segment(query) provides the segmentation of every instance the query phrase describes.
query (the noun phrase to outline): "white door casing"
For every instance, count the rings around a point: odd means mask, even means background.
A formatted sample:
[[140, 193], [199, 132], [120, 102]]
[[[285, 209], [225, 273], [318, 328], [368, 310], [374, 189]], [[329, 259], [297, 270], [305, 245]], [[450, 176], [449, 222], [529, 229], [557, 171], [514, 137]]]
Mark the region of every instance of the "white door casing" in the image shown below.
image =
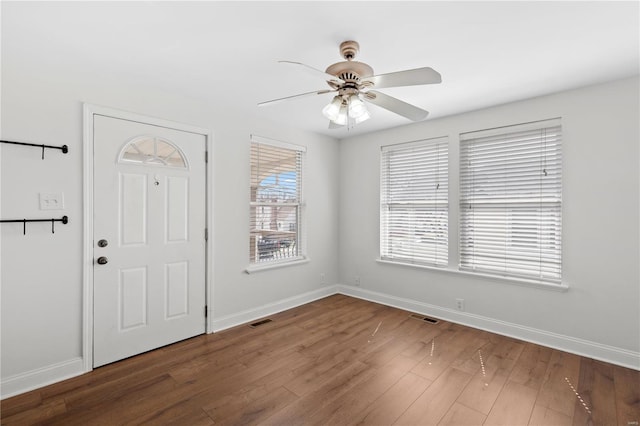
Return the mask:
[[[116, 117], [96, 113], [96, 107], [85, 106], [85, 119], [92, 120], [93, 176], [93, 201], [89, 210], [94, 212], [88, 222], [94, 228], [91, 236], [92, 292], [91, 309], [85, 309], [85, 319], [93, 323], [92, 347], [85, 342], [84, 357], [92, 355], [93, 362], [90, 367], [85, 357], [85, 367], [89, 369], [206, 332], [205, 314], [208, 292], [205, 229], [207, 225], [207, 175], [205, 155], [209, 141], [205, 132], [178, 129], [174, 122], [141, 122], [140, 116]], [[99, 240], [107, 240], [106, 246], [100, 246]], [[95, 262], [104, 257], [105, 263]], [[85, 323], [85, 337], [88, 331]]]

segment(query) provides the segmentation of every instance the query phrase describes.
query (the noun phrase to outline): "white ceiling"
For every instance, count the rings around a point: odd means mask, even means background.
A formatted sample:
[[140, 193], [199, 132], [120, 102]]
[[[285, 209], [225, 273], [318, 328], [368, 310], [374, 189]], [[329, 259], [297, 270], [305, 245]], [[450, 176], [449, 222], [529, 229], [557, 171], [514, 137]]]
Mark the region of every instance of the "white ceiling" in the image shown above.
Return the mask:
[[332, 99], [330, 93], [258, 108], [259, 102], [328, 87], [322, 78], [276, 61], [285, 60], [298, 61], [322, 70], [341, 59], [337, 46], [346, 39], [357, 40], [362, 48], [357, 59], [369, 64], [377, 74], [428, 66], [442, 73], [442, 84], [380, 90], [430, 111], [429, 119], [639, 74], [639, 2], [616, 2], [505, 2], [433, 2], [429, 1], [285, 2], [71, 2], [17, 3], [3, 1], [2, 5], [3, 49], [20, 49], [25, 66], [53, 60], [62, 67], [98, 70], [131, 83], [149, 85], [195, 97], [225, 102], [230, 108], [338, 138], [411, 123], [406, 119], [371, 105], [372, 118], [350, 130], [329, 130], [320, 109]]

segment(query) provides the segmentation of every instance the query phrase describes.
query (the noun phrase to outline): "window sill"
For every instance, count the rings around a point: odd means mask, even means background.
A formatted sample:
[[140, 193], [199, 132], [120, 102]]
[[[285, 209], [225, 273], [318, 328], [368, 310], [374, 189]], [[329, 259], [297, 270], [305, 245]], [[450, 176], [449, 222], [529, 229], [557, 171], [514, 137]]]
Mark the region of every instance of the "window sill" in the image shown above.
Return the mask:
[[251, 274], [257, 272], [274, 269], [303, 264], [308, 262], [311, 260], [308, 258], [303, 256], [295, 258], [282, 261], [277, 261], [265, 263], [257, 264], [252, 264], [245, 269], [246, 274]]
[[494, 282], [524, 286], [559, 292], [567, 292], [569, 287], [566, 283], [555, 284], [531, 280], [508, 277], [503, 277], [503, 276], [463, 271], [446, 267], [440, 267], [416, 264], [379, 259], [376, 259], [376, 262], [385, 264], [423, 269], [457, 275], [487, 280]]

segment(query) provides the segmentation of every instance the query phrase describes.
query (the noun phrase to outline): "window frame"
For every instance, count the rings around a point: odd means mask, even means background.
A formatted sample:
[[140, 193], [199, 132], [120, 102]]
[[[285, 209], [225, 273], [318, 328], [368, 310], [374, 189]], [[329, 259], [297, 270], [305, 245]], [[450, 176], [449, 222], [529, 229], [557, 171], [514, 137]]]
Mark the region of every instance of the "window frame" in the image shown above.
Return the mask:
[[[250, 273], [262, 270], [304, 263], [308, 261], [306, 249], [306, 220], [304, 196], [304, 185], [306, 154], [306, 147], [290, 143], [251, 134], [249, 151], [250, 149], [249, 220], [249, 265], [244, 272]], [[281, 150], [289, 150], [296, 155], [296, 201], [276, 202], [269, 202], [254, 200], [254, 192], [259, 187], [253, 188], [253, 149], [254, 144]], [[257, 208], [278, 206], [296, 209], [296, 220], [295, 241], [297, 252], [294, 256], [260, 260], [257, 249], [258, 242], [255, 238], [254, 222], [257, 215]], [[251, 256], [254, 250], [254, 257]]]

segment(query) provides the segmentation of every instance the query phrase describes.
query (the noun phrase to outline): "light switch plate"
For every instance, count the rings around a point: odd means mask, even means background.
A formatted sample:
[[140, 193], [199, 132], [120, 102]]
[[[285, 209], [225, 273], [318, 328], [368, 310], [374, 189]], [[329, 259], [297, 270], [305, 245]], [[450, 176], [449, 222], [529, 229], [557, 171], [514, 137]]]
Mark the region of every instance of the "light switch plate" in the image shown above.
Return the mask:
[[63, 193], [40, 193], [39, 196], [40, 210], [60, 210], [64, 208], [64, 197]]

